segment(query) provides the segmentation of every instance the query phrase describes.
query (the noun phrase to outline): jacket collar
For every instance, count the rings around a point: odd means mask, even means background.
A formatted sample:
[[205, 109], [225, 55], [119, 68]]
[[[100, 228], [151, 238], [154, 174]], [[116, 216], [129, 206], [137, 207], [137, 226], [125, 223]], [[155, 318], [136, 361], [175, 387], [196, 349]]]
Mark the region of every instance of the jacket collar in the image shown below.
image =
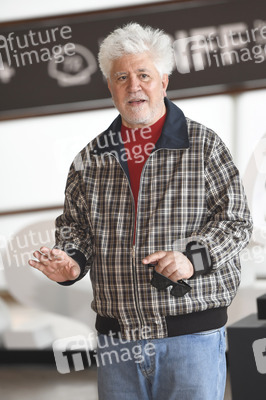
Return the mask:
[[189, 148], [189, 144], [187, 123], [186, 119], [181, 109], [172, 102], [166, 98], [164, 99], [167, 111], [166, 119], [162, 130], [162, 134], [155, 145], [155, 149], [163, 148], [178, 149], [182, 149]]
[[[165, 97], [164, 101], [166, 106], [167, 114], [160, 138], [158, 139], [152, 152], [156, 150], [165, 148], [170, 149], [184, 149], [189, 148], [189, 143], [187, 125], [186, 119], [181, 109]], [[124, 148], [124, 144], [122, 143], [120, 134], [122, 121], [120, 115], [119, 115], [112, 123], [107, 130], [97, 137], [96, 144], [91, 152], [95, 155], [114, 152], [121, 154], [121, 150]]]

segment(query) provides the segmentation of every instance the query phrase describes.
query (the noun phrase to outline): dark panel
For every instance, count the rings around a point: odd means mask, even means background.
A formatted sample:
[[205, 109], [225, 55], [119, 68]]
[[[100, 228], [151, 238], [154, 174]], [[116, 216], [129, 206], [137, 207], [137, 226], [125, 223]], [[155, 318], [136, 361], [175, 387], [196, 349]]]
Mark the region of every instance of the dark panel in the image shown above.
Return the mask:
[[108, 90], [97, 64], [97, 56], [101, 40], [113, 29], [130, 21], [134, 21], [163, 29], [172, 37], [178, 62], [177, 67], [171, 77], [167, 96], [173, 99], [255, 88], [266, 87], [266, 2], [262, 0], [233, 0], [196, 1], [156, 3], [144, 6], [62, 16], [25, 21], [0, 24], [0, 119], [100, 108], [112, 106]]
[[266, 396], [266, 320], [258, 320], [257, 315], [255, 314], [251, 314], [227, 328], [229, 350], [228, 351], [229, 369], [231, 381], [232, 395], [232, 400], [265, 400]]

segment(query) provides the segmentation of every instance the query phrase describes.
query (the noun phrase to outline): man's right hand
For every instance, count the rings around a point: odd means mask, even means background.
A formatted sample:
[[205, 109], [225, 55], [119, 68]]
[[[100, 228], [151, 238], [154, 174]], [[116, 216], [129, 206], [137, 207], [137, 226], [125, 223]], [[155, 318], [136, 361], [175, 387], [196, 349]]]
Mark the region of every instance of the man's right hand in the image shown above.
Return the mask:
[[38, 259], [38, 261], [33, 260], [29, 260], [29, 265], [36, 269], [40, 270], [44, 274], [52, 281], [61, 282], [67, 281], [74, 280], [80, 275], [80, 268], [77, 262], [74, 260], [63, 251], [59, 249], [50, 249], [46, 247], [41, 247], [40, 251], [36, 251], [33, 253], [34, 257]]

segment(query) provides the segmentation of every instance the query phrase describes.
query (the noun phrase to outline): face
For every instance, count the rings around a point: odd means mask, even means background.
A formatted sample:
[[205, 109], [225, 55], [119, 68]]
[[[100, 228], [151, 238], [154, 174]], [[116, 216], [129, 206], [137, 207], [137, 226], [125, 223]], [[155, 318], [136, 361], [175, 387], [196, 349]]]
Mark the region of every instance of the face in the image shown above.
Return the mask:
[[165, 111], [164, 97], [166, 96], [166, 91], [168, 83], [168, 75], [165, 74], [161, 77], [152, 60], [149, 54], [145, 53], [139, 54], [127, 54], [120, 58], [113, 61], [110, 76], [108, 80], [108, 87], [111, 93], [115, 105], [121, 115], [123, 124], [128, 127], [133, 128], [139, 128], [144, 126], [148, 126], [153, 124], [164, 115]]

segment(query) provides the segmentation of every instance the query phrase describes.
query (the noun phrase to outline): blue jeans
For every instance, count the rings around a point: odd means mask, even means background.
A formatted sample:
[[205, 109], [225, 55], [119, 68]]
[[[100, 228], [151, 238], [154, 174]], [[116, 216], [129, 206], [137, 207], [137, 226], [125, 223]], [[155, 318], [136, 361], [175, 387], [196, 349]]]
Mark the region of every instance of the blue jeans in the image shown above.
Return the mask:
[[222, 328], [204, 332], [162, 339], [133, 341], [128, 342], [102, 335], [99, 336], [97, 356], [98, 374], [98, 384], [99, 400], [223, 400], [226, 380], [225, 339], [225, 330], [223, 326]]

